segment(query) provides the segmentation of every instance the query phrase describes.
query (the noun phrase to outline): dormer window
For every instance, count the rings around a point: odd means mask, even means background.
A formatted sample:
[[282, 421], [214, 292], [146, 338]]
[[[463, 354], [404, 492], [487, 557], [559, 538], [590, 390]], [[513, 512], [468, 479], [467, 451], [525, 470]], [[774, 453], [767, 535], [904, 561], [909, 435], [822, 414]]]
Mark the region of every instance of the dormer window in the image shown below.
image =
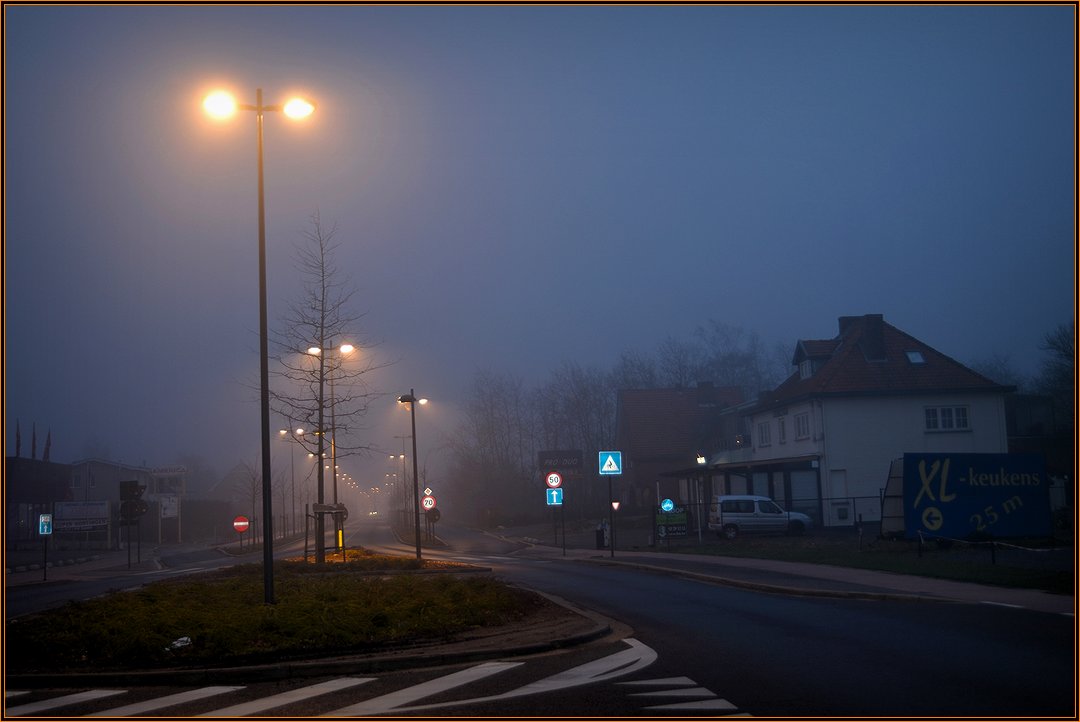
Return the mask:
[[905, 352], [907, 358], [910, 364], [916, 365], [925, 364], [926, 361], [921, 351], [915, 350], [910, 350]]
[[811, 377], [813, 373], [813, 366], [810, 359], [805, 359], [799, 363], [800, 379], [806, 379]]

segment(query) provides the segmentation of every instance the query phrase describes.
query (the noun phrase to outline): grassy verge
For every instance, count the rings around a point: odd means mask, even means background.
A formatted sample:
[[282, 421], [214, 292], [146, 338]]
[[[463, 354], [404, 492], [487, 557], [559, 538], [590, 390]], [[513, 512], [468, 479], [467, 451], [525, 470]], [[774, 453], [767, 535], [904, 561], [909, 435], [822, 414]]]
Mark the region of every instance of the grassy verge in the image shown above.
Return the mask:
[[921, 557], [917, 542], [902, 540], [865, 539], [861, 543], [854, 537], [811, 536], [801, 537], [755, 537], [744, 536], [732, 542], [712, 542], [701, 545], [683, 545], [678, 548], [679, 552], [826, 564], [1010, 587], [1038, 589], [1054, 593], [1071, 593], [1074, 585], [1074, 573], [1070, 562], [1065, 569], [1059, 564], [1048, 564], [1043, 555], [1072, 558], [1068, 550], [1046, 550], [1019, 551], [1004, 547], [998, 547], [992, 555], [988, 546], [972, 547], [964, 544], [943, 548], [933, 544], [924, 544]]
[[275, 605], [264, 605], [262, 565], [243, 565], [216, 572], [151, 584], [140, 589], [79, 602], [5, 624], [6, 660], [9, 672], [138, 669], [255, 663], [338, 653], [370, 651], [419, 641], [447, 638], [470, 629], [520, 621], [545, 601], [534, 595], [507, 586], [485, 575], [426, 574], [409, 572], [445, 570], [455, 565], [352, 551], [348, 561], [322, 566], [293, 561], [275, 563]]

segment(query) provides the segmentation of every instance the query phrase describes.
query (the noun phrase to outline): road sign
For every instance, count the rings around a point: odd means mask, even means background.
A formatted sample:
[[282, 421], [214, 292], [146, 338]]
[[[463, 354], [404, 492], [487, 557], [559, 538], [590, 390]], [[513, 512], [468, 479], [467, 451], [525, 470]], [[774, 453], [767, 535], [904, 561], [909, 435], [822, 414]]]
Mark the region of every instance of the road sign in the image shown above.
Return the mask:
[[546, 483], [548, 487], [553, 489], [561, 486], [563, 480], [561, 475], [557, 472], [549, 472], [546, 478]]
[[53, 514], [39, 514], [39, 535], [45, 536], [53, 534]]
[[433, 494], [433, 490], [429, 487], [424, 488], [424, 494], [428, 496], [430, 496]]
[[433, 510], [436, 506], [436, 498], [430, 495], [425, 495], [421, 500], [421, 506], [426, 510]]
[[249, 521], [247, 517], [241, 515], [234, 518], [233, 523], [234, 528], [237, 532], [242, 533], [248, 530], [249, 526]]
[[666, 513], [672, 512], [674, 508], [674, 503], [670, 498], [664, 499], [661, 503], [661, 510]]
[[550, 488], [546, 490], [546, 495], [547, 505], [552, 506], [561, 506], [563, 503], [563, 489], [559, 488]]
[[599, 454], [599, 471], [600, 475], [620, 475], [622, 472], [622, 462], [621, 451], [601, 451]]

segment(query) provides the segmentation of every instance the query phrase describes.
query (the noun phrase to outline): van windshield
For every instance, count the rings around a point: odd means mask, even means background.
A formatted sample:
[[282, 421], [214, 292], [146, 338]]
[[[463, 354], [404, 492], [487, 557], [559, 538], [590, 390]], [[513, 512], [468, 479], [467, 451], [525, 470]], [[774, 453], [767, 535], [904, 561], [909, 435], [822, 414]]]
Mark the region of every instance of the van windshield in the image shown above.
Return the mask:
[[772, 501], [759, 501], [758, 503], [760, 512], [771, 514], [782, 514], [783, 510]]

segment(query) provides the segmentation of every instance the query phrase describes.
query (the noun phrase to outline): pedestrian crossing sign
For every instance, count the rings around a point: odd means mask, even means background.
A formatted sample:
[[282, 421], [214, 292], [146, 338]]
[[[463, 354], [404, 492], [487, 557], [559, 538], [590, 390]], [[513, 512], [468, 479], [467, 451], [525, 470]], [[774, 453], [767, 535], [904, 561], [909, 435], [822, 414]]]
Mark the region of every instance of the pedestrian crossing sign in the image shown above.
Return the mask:
[[622, 466], [621, 451], [601, 451], [599, 454], [599, 471], [600, 475], [621, 475], [622, 471]]

